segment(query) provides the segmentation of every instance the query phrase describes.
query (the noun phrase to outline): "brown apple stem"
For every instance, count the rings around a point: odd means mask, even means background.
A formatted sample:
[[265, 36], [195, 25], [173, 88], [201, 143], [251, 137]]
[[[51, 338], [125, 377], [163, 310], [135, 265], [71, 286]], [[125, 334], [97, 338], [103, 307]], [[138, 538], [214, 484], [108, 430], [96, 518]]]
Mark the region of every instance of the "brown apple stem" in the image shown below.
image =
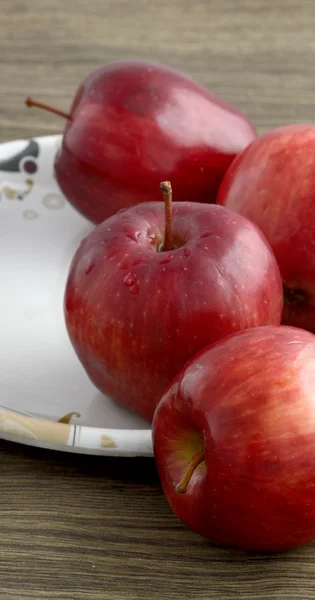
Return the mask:
[[46, 104], [37, 101], [29, 97], [25, 100], [25, 104], [29, 107], [36, 107], [47, 111], [67, 119], [71, 121], [71, 115], [60, 110], [54, 108]]
[[177, 486], [176, 485], [175, 491], [178, 493], [184, 494], [187, 490], [190, 481], [193, 474], [195, 470], [205, 459], [205, 451], [203, 450], [194, 455], [190, 461], [186, 470], [181, 480]]
[[165, 229], [164, 244], [162, 250], [165, 251], [169, 251], [173, 249], [172, 220], [172, 190], [171, 183], [167, 181], [160, 183], [160, 188], [162, 192], [165, 205]]

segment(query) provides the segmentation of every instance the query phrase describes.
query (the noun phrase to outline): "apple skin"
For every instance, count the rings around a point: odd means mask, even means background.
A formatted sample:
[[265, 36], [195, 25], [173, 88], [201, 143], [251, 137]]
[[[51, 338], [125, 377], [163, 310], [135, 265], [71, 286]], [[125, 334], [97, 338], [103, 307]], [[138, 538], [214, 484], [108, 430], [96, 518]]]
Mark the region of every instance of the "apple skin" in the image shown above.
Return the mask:
[[282, 127], [269, 132], [252, 143], [231, 165], [221, 185], [217, 202], [245, 216], [258, 225], [265, 235], [272, 247], [279, 265], [284, 287], [284, 306], [283, 323], [289, 325], [303, 328], [315, 332], [315, 151], [315, 126], [302, 124]]
[[[230, 336], [203, 350], [185, 366], [172, 382], [157, 408], [153, 423], [153, 439], [156, 462], [164, 492], [175, 514], [193, 531], [219, 545], [254, 551], [283, 551], [315, 540], [315, 336], [309, 332], [285, 326], [249, 329]], [[206, 460], [194, 471], [186, 492], [182, 494], [175, 491], [192, 456], [204, 448]]]
[[177, 248], [171, 251], [158, 251], [164, 240], [164, 227], [165, 219], [163, 202], [149, 202], [126, 209], [100, 224], [83, 240], [72, 261], [65, 291], [65, 320], [70, 339], [77, 354], [89, 377], [100, 391], [151, 421], [156, 405], [170, 381], [189, 358], [206, 345], [234, 331], [253, 326], [280, 323], [283, 301], [280, 273], [273, 254], [263, 235], [256, 226], [244, 218], [220, 206], [186, 202], [173, 203], [173, 241]]
[[57, 155], [55, 163], [56, 178], [66, 197], [75, 208], [94, 223], [99, 223], [122, 208], [148, 201], [160, 200], [159, 185], [160, 180], [171, 180], [176, 200], [183, 201], [188, 197], [200, 202], [214, 202], [222, 178], [233, 159], [242, 150], [256, 137], [253, 127], [240, 112], [183, 74], [167, 66], [155, 62], [127, 60], [114, 62], [99, 68], [90, 73], [80, 86], [70, 110], [70, 118], [65, 129], [61, 151]]

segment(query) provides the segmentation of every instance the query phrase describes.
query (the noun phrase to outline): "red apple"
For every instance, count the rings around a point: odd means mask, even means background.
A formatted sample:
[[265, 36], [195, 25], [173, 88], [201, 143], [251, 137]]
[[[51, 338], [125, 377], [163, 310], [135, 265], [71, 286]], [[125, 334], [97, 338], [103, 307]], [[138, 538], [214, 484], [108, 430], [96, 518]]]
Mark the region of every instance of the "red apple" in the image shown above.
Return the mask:
[[[161, 64], [144, 61], [125, 60], [106, 65], [91, 72], [81, 85], [74, 99], [69, 115], [61, 114], [68, 117], [61, 150], [57, 157], [55, 166], [57, 180], [66, 197], [82, 214], [95, 223], [99, 223], [123, 208], [142, 202], [159, 200], [158, 186], [161, 179], [171, 179], [177, 201], [184, 201], [188, 197], [199, 202], [214, 202], [222, 178], [234, 157], [254, 139], [255, 133], [252, 126], [240, 112], [183, 74]], [[39, 104], [28, 98], [28, 105]]]
[[307, 125], [292, 125], [272, 130], [252, 143], [232, 164], [223, 181], [217, 202], [245, 216], [258, 225], [265, 235], [272, 247], [278, 262], [283, 280], [285, 301], [284, 306], [283, 323], [304, 328], [315, 333], [315, 147], [315, 126]]
[[[65, 294], [65, 318], [70, 339], [81, 362], [92, 381], [105, 394], [126, 405], [150, 421], [157, 403], [170, 381], [189, 358], [206, 345], [233, 331], [264, 324], [280, 324], [283, 300], [280, 275], [273, 253], [258, 228], [246, 219], [220, 206], [187, 202], [175, 202], [173, 206], [173, 233], [171, 229], [171, 215], [167, 213], [166, 228], [163, 202], [149, 202], [124, 210], [99, 225], [84, 239], [76, 253], [71, 266]], [[170, 210], [170, 190], [166, 182], [162, 184], [166, 198], [166, 207]]]
[[269, 326], [250, 329], [232, 335], [203, 350], [187, 364], [172, 382], [157, 408], [153, 423], [153, 437], [155, 457], [163, 488], [171, 507], [180, 520], [195, 532], [219, 545], [258, 551], [281, 551], [315, 540], [315, 336], [298, 328]]

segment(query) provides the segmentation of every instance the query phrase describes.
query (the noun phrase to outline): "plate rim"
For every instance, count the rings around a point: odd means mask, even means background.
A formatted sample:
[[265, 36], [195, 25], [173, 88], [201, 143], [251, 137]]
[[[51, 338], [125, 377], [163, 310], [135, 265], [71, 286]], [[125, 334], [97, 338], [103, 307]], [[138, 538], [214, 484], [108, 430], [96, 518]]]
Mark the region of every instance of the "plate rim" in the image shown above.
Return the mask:
[[[152, 438], [150, 423], [146, 429], [126, 429], [98, 427], [71, 423], [63, 423], [35, 415], [28, 415], [12, 410], [0, 404], [0, 439], [37, 447], [74, 453], [128, 457], [153, 457]], [[15, 143], [20, 143], [32, 140], [50, 141], [60, 143], [63, 136], [62, 132], [55, 134], [43, 135], [21, 138], [9, 139], [0, 143], [0, 147]]]
[[71, 423], [64, 423], [37, 416], [26, 415], [17, 411], [13, 411], [0, 405], [0, 439], [37, 447], [74, 453], [100, 455], [128, 457], [153, 457], [152, 440], [152, 429], [124, 429], [96, 427]]

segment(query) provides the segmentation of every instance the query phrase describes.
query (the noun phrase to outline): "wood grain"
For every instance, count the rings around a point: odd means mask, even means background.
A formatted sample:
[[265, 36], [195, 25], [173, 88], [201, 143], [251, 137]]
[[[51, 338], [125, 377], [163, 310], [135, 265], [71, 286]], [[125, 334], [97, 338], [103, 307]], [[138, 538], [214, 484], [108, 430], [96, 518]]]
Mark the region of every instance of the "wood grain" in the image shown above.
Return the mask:
[[[218, 600], [315, 599], [315, 544], [278, 556], [239, 553], [213, 547], [180, 525], [169, 509], [160, 488], [153, 460], [94, 458], [55, 453], [1, 442], [0, 450], [0, 600], [78, 600], [191, 599]], [[71, 3], [60, 0], [1, 0], [0, 31], [0, 141], [62, 131], [63, 123], [56, 117], [26, 108], [22, 102], [29, 93], [66, 111], [78, 83], [92, 68], [105, 62], [131, 56], [158, 60], [183, 70], [246, 112], [260, 132], [283, 123], [313, 121], [315, 52], [314, 30], [315, 0], [178, 0], [168, 1], [132, 0], [77, 0]]]
[[176, 599], [233, 600], [301, 599], [308, 600], [315, 597], [314, 545], [280, 555], [255, 555], [215, 548], [180, 525], [171, 512], [161, 492], [152, 459], [109, 459], [62, 454], [2, 443], [0, 513], [1, 517], [0, 578], [0, 596], [2, 600], [46, 599], [97, 600]]
[[78, 83], [92, 68], [105, 62], [131, 56], [158, 60], [183, 70], [246, 112], [260, 131], [285, 123], [299, 121], [312, 121], [314, 117], [314, 74], [315, 54], [314, 31], [315, 5], [313, 0], [197, 0], [152, 1], [148, 0], [77, 0], [73, 3], [62, 0], [1, 0], [1, 18], [0, 62], [1, 70], [0, 103], [0, 141], [15, 137], [62, 131], [63, 123], [56, 117], [26, 108], [23, 103], [25, 96], [30, 94], [67, 110]]

